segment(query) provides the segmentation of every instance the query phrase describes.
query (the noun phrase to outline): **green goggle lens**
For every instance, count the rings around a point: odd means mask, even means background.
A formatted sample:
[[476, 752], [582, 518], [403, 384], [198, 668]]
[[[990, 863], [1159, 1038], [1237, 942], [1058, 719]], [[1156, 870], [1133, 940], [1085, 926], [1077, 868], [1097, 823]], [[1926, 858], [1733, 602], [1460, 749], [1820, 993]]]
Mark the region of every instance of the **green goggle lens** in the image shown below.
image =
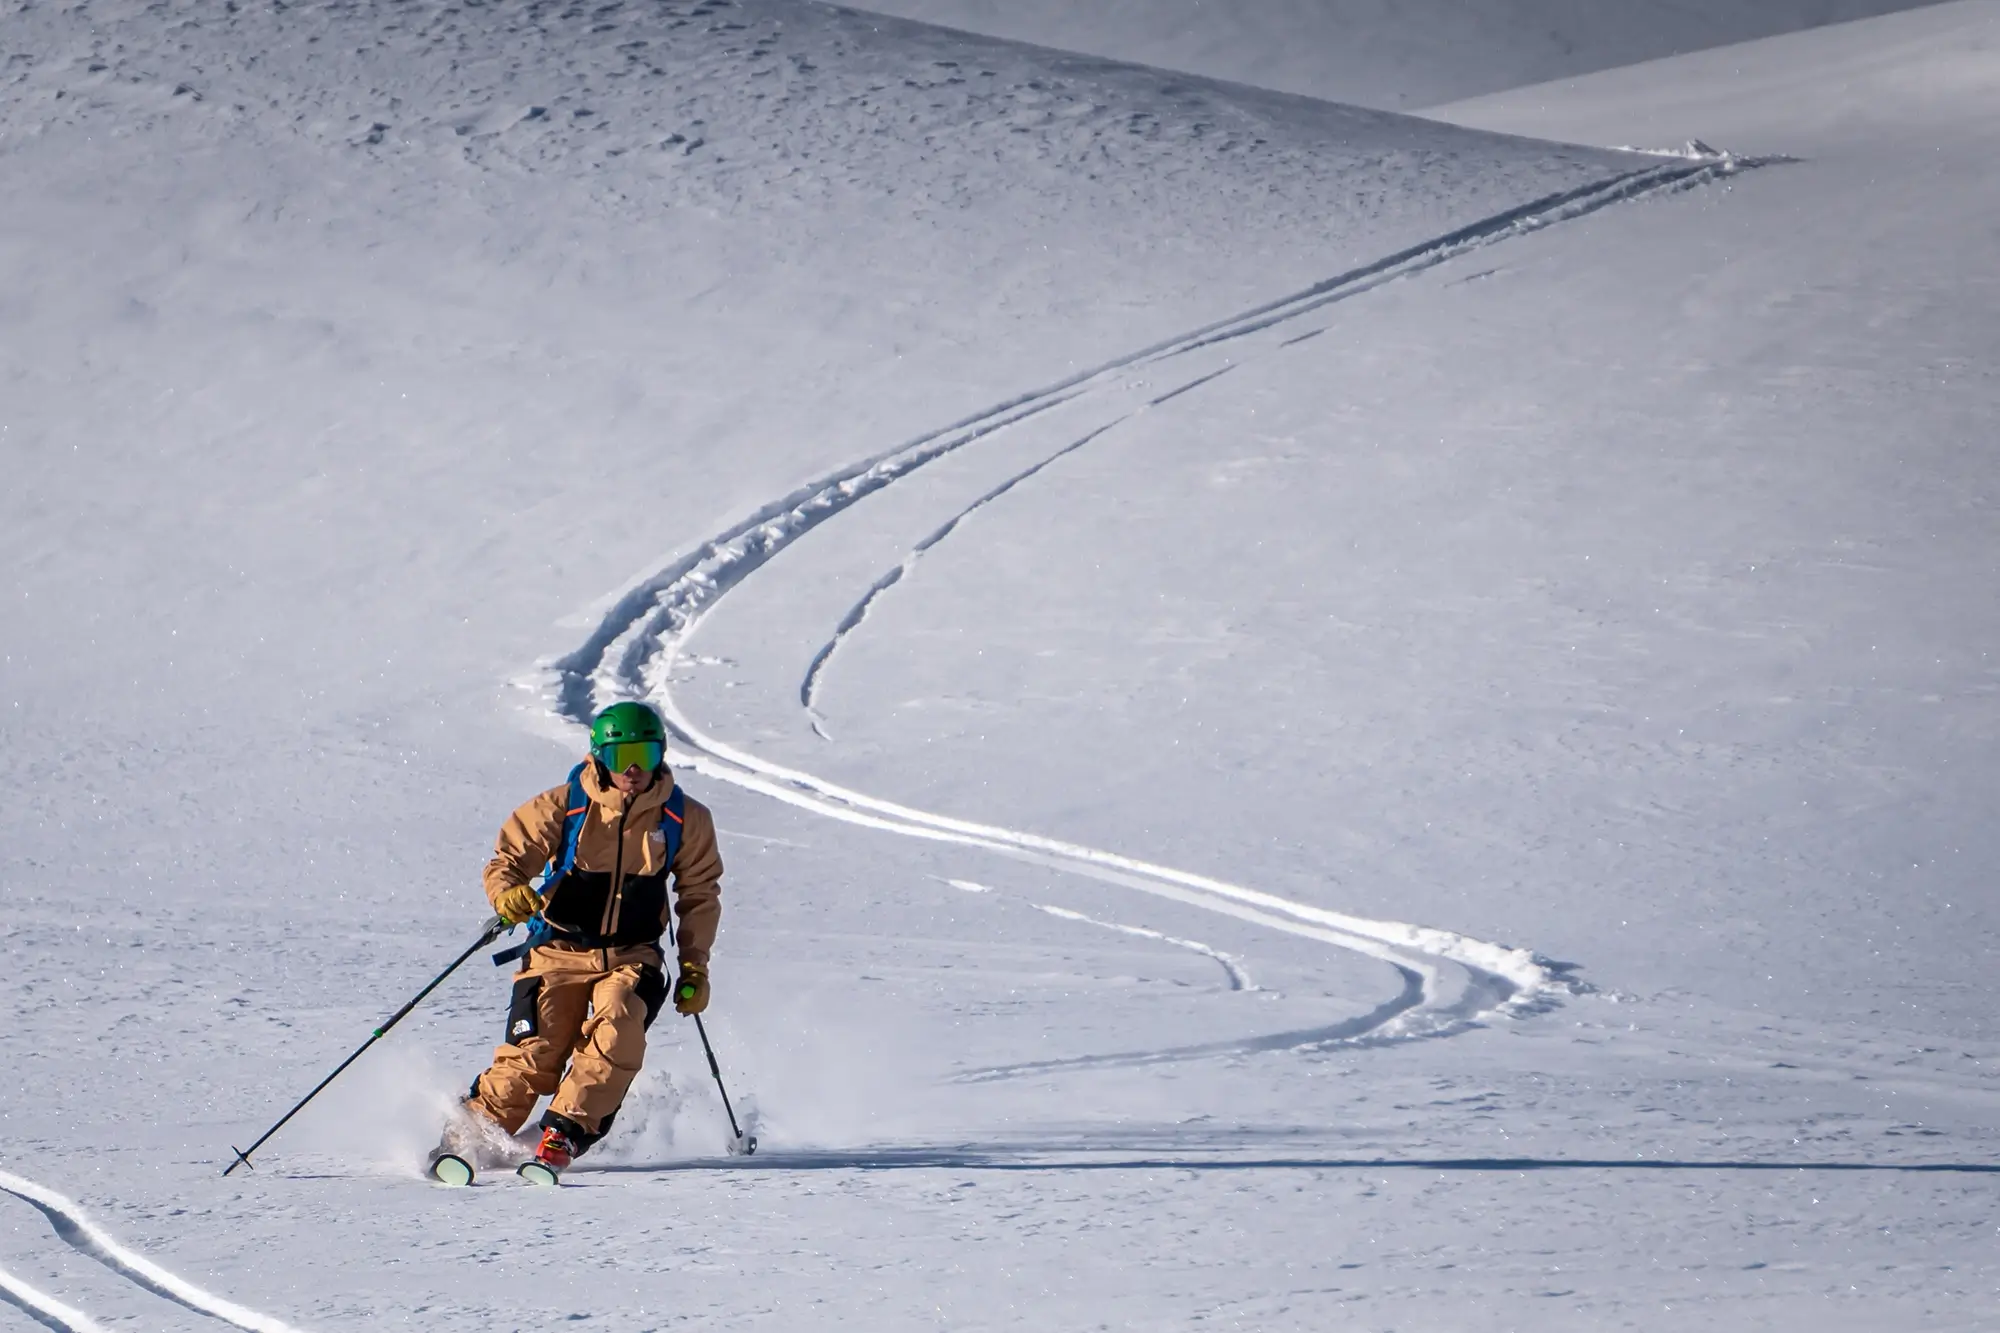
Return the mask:
[[660, 767], [664, 759], [664, 744], [656, 741], [644, 742], [620, 742], [599, 746], [595, 755], [610, 773], [621, 774], [636, 768], [646, 772], [652, 772]]

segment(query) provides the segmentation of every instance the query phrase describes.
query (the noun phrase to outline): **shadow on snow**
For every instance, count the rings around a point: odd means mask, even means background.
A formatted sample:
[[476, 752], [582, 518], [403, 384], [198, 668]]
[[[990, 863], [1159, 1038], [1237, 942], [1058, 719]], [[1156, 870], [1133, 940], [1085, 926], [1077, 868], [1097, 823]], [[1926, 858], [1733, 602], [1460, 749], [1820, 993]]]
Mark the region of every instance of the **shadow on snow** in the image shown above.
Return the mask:
[[1001, 1172], [1152, 1171], [1226, 1172], [1284, 1170], [1394, 1170], [1479, 1173], [1562, 1171], [1625, 1171], [1961, 1174], [2000, 1174], [2000, 1163], [1761, 1160], [1701, 1160], [1629, 1158], [1522, 1158], [1484, 1157], [1432, 1158], [1300, 1157], [1046, 1156], [1025, 1152], [1006, 1154], [955, 1148], [812, 1150], [650, 1164], [607, 1165], [593, 1169], [605, 1173], [651, 1173], [724, 1169], [752, 1171], [905, 1171], [938, 1170]]

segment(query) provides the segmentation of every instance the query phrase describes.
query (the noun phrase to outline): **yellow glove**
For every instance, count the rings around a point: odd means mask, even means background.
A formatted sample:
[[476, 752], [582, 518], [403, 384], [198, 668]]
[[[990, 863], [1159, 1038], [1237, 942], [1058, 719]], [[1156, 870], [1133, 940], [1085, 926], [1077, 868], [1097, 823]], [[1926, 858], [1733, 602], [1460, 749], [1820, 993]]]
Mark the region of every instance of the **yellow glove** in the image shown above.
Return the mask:
[[511, 926], [523, 922], [542, 910], [546, 900], [530, 886], [521, 885], [507, 888], [498, 895], [494, 904], [496, 912]]
[[705, 966], [697, 963], [682, 961], [680, 975], [674, 991], [675, 1011], [682, 1015], [698, 1015], [706, 1009], [710, 995], [710, 987]]

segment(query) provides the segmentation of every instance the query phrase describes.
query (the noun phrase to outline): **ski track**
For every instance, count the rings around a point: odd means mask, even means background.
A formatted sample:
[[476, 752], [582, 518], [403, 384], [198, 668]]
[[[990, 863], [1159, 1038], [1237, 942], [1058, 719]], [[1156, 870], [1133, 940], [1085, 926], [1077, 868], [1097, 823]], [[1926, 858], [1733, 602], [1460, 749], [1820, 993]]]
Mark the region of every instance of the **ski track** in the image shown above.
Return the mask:
[[1086, 924], [1112, 931], [1167, 944], [1206, 956], [1214, 961], [1223, 969], [1232, 991], [1248, 991], [1258, 989], [1251, 981], [1247, 971], [1237, 959], [1202, 942], [1173, 936], [1146, 928], [1098, 919], [1076, 911], [1044, 904], [1035, 904], [1036, 909], [1063, 920]]
[[111, 1333], [107, 1327], [0, 1269], [0, 1303], [11, 1304], [45, 1327], [69, 1333]]
[[[690, 769], [828, 817], [903, 836], [970, 847], [1102, 881], [1379, 959], [1399, 971], [1403, 992], [1367, 1014], [1325, 1028], [1230, 1043], [988, 1070], [960, 1077], [978, 1078], [1259, 1050], [1376, 1042], [1455, 1033], [1493, 1013], [1526, 1011], [1552, 1000], [1563, 980], [1529, 951], [1427, 927], [1342, 914], [1227, 882], [1064, 841], [925, 811], [860, 793], [819, 777], [750, 755], [705, 734], [675, 703], [671, 685], [682, 646], [724, 594], [816, 527], [930, 462], [1081, 397], [1134, 388], [1132, 372], [1258, 333], [1478, 249], [1591, 215], [1611, 205], [1698, 187], [1771, 160], [1726, 158], [1637, 169], [1505, 211], [1225, 319], [1150, 346], [990, 408], [800, 487], [618, 594], [580, 648], [543, 664], [534, 682], [557, 718], [584, 726], [601, 706], [622, 698], [649, 698], [659, 707]], [[865, 619], [869, 605], [972, 512], [1130, 416], [1129, 411], [1004, 483], [935, 532], [842, 618], [843, 629], [814, 663], [820, 675], [838, 640]], [[1151, 401], [1163, 402], [1214, 377], [1207, 374]], [[809, 706], [814, 689], [810, 672], [800, 697]]]
[[[1768, 159], [1738, 159], [1718, 156], [1700, 160], [1701, 166], [1665, 171], [1649, 170], [1582, 187], [1502, 214], [1331, 279], [1197, 333], [1163, 351], [1140, 353], [1136, 364], [1148, 364], [1247, 337], [1440, 264], [1471, 250], [1579, 217], [1625, 199], [1701, 184], [1717, 175], [1765, 164]], [[810, 662], [799, 695], [816, 735], [832, 740], [816, 704], [832, 659], [864, 622], [882, 596], [909, 577], [918, 563], [971, 515], [1138, 414], [1199, 389], [1243, 364], [1233, 361], [1146, 400], [1141, 407], [1091, 431], [988, 491], [919, 543], [899, 565], [883, 575], [843, 617]], [[1322, 328], [1282, 340], [1274, 350], [1281, 351], [1320, 335]], [[1129, 369], [1128, 363], [1114, 363], [1113, 369]]]
[[[0, 1171], [0, 1189], [26, 1202], [44, 1215], [59, 1239], [143, 1289], [189, 1309], [255, 1333], [303, 1333], [295, 1327], [205, 1291], [119, 1243], [90, 1220], [77, 1204], [60, 1194], [9, 1172]], [[68, 1329], [76, 1333], [93, 1333], [104, 1326], [1, 1272], [0, 1287], [10, 1300], [50, 1327]]]
[[1386, 1043], [1398, 1039], [1391, 1022], [1423, 1002], [1425, 980], [1417, 971], [1399, 966], [1402, 992], [1372, 1011], [1323, 1026], [1267, 1034], [1246, 1039], [1224, 1040], [1151, 1050], [1030, 1061], [961, 1073], [950, 1080], [958, 1084], [973, 1084], [1075, 1071], [1132, 1068], [1201, 1059], [1236, 1057], [1273, 1052]]
[[[1033, 903], [1034, 908], [1054, 917], [1168, 944], [1210, 957], [1222, 967], [1233, 991], [1260, 991], [1239, 959], [1199, 941], [1181, 938], [1144, 928], [1100, 919], [1068, 909], [1046, 904]], [[961, 879], [939, 878], [939, 882], [963, 892], [980, 895], [992, 894], [996, 891], [989, 886]]]
[[831, 638], [820, 649], [809, 666], [800, 689], [800, 699], [816, 733], [823, 739], [832, 739], [814, 705], [824, 669], [849, 634], [861, 627], [878, 598], [911, 573], [927, 552], [951, 535], [965, 519], [1071, 453], [1078, 451], [1131, 417], [1129, 413], [1098, 427], [980, 496], [941, 526], [916, 544], [904, 561], [877, 580], [863, 597], [843, 616]]

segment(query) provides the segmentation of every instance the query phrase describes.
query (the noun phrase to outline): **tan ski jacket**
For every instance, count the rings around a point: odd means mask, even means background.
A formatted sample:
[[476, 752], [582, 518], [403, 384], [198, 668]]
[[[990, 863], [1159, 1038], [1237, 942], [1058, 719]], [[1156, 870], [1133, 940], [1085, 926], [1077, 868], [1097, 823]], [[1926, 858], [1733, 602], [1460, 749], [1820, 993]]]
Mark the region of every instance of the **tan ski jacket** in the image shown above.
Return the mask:
[[[672, 874], [680, 960], [706, 965], [719, 925], [721, 862], [711, 811], [685, 795], [681, 843], [671, 865], [665, 862], [664, 803], [675, 781], [665, 768], [650, 789], [628, 797], [601, 781], [596, 764], [586, 763], [581, 780], [591, 805], [578, 837], [575, 864], [554, 893], [543, 915], [570, 947], [603, 949], [655, 943], [667, 932], [667, 879]], [[506, 888], [531, 884], [560, 851], [569, 784], [565, 783], [541, 793], [519, 807], [500, 830], [494, 855], [484, 871], [484, 888], [491, 902]]]

